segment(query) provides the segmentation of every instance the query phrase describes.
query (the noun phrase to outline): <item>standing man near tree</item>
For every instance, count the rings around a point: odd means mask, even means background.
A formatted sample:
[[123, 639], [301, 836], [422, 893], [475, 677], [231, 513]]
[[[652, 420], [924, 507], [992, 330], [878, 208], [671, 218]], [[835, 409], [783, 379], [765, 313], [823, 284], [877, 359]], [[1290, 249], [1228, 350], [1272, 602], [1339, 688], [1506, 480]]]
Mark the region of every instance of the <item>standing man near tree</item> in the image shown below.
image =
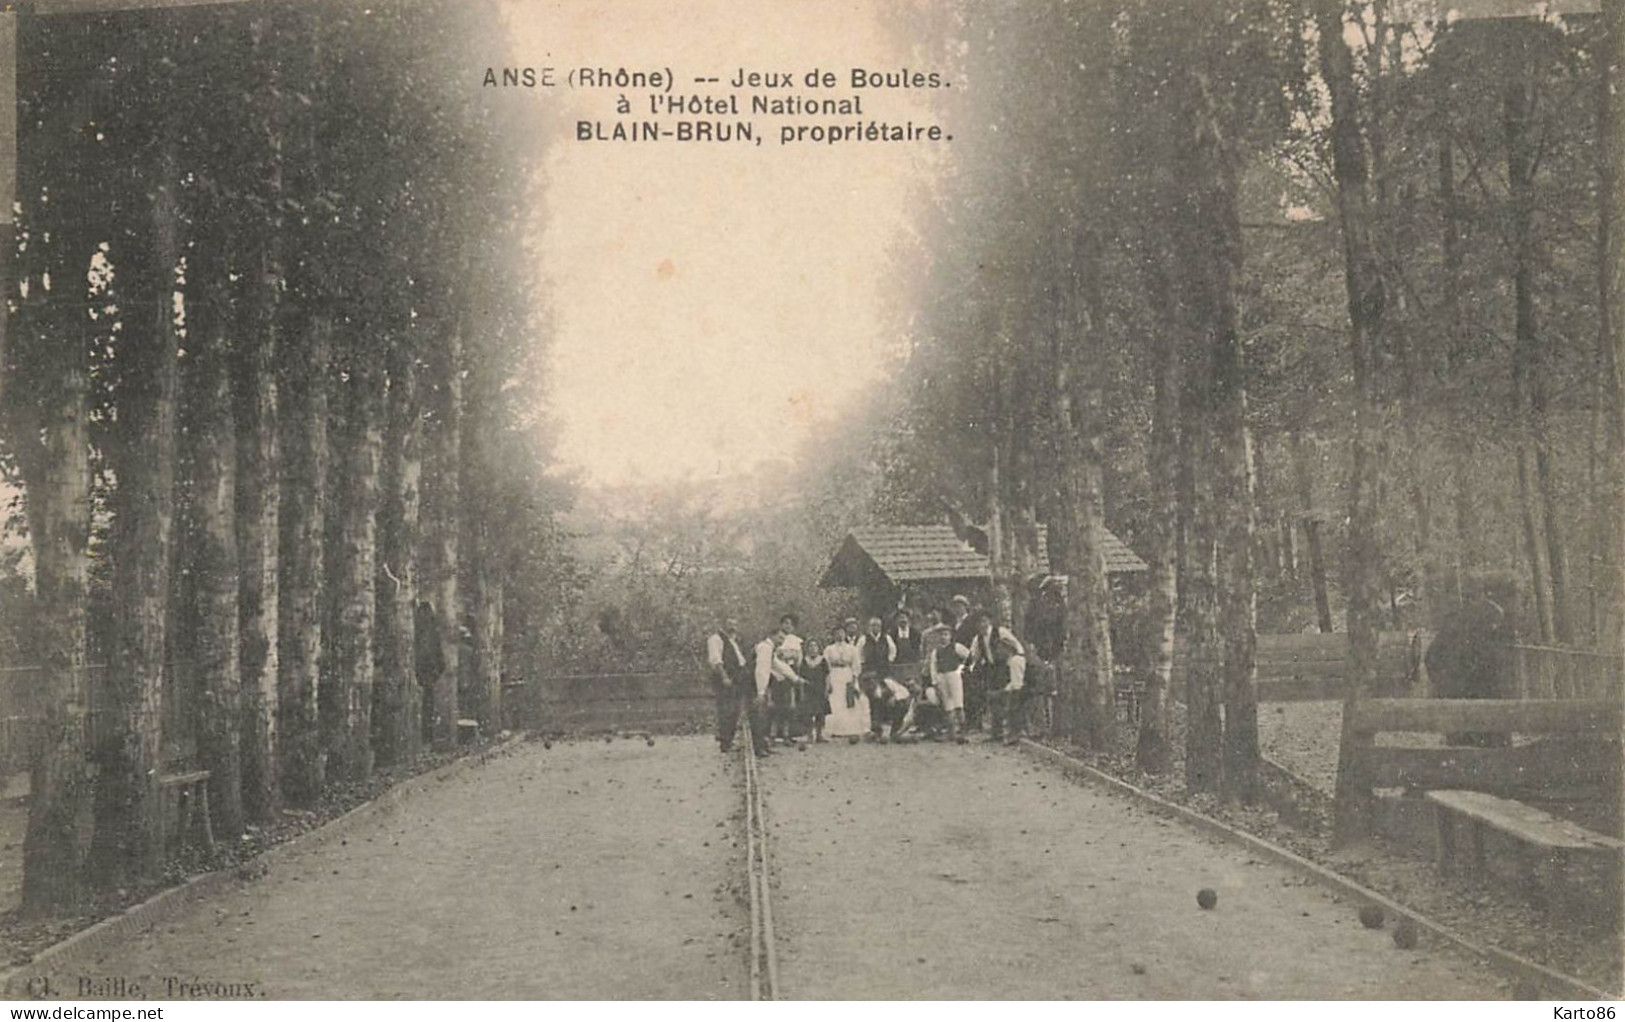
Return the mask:
[[707, 639], [707, 660], [712, 688], [716, 703], [717, 737], [722, 753], [730, 752], [741, 714], [746, 714], [754, 735], [755, 730], [753, 709], [754, 693], [745, 657], [739, 644], [737, 620], [729, 618]]

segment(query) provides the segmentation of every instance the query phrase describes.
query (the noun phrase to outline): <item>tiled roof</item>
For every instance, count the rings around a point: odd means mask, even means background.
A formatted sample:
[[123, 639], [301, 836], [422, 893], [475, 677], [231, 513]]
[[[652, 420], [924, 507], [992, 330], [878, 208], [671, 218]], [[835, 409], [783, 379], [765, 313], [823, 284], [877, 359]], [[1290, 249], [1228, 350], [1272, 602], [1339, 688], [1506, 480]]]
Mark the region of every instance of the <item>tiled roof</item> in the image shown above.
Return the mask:
[[[849, 536], [893, 582], [917, 581], [931, 579], [969, 579], [988, 578], [990, 571], [988, 558], [960, 539], [948, 525], [912, 526], [877, 526], [858, 527]], [[1104, 537], [1108, 573], [1139, 572], [1148, 567], [1127, 545], [1108, 531]], [[1046, 575], [1050, 572], [1045, 530], [1040, 526], [1038, 571]]]

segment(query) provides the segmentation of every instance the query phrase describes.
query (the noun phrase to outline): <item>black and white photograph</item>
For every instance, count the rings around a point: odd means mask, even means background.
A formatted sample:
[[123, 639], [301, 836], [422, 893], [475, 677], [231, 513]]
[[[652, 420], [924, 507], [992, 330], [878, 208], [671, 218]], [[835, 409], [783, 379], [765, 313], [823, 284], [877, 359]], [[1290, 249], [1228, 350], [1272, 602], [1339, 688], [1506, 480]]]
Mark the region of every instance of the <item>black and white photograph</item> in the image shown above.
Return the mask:
[[1611, 1018], [1625, 979], [1625, 0], [33, 0], [0, 10], [0, 430], [0, 999], [30, 1010], [121, 1004], [139, 1021], [256, 1002], [1300, 1002], [1539, 1001], [1529, 1018]]

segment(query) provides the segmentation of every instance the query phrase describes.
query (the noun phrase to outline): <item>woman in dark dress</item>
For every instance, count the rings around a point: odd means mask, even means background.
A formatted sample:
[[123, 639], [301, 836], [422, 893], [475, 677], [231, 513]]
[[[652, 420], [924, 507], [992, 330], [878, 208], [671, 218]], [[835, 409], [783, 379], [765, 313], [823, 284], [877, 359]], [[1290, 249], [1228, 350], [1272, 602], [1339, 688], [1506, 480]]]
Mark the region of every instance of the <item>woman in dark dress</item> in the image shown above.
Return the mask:
[[803, 696], [803, 711], [809, 719], [814, 741], [821, 743], [827, 741], [823, 733], [825, 720], [830, 711], [829, 675], [830, 667], [822, 654], [822, 648], [818, 640], [809, 637], [804, 644], [804, 658], [800, 673], [807, 686]]

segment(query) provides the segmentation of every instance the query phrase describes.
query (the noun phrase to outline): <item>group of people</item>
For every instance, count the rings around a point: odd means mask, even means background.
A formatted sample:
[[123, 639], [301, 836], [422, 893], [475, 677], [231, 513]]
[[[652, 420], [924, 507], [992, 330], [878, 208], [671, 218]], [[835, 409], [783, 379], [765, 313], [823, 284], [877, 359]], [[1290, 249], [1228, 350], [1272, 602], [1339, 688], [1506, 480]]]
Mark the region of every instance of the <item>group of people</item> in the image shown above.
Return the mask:
[[947, 607], [928, 610], [920, 618], [902, 608], [889, 619], [849, 617], [832, 629], [826, 642], [799, 636], [796, 615], [783, 614], [776, 629], [747, 649], [740, 639], [737, 620], [728, 619], [707, 639], [707, 662], [716, 699], [717, 739], [723, 751], [730, 751], [742, 718], [748, 722], [757, 754], [770, 754], [774, 742], [826, 742], [833, 739], [892, 741], [912, 738], [968, 742], [968, 731], [979, 730], [988, 717], [990, 738], [1014, 744], [1024, 731], [1032, 670], [1026, 645], [991, 613], [973, 608], [968, 596], [957, 595]]

